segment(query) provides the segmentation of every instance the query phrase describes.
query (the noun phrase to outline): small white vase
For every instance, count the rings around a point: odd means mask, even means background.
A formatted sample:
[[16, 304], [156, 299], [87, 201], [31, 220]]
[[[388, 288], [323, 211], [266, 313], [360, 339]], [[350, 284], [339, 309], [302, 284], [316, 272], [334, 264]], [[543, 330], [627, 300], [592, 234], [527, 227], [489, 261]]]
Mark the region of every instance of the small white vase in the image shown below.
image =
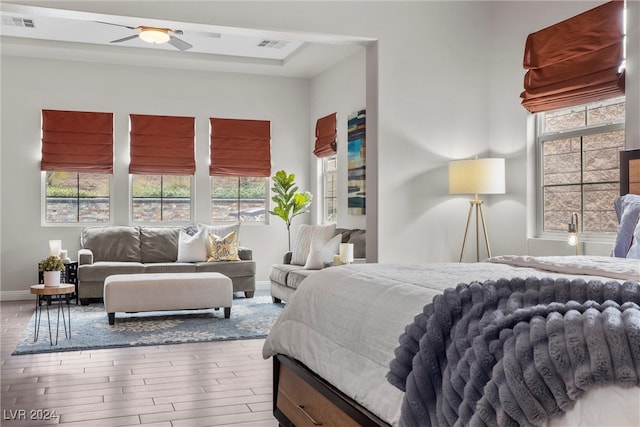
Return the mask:
[[56, 287], [60, 285], [61, 273], [60, 271], [45, 271], [44, 274], [44, 285], [47, 287]]

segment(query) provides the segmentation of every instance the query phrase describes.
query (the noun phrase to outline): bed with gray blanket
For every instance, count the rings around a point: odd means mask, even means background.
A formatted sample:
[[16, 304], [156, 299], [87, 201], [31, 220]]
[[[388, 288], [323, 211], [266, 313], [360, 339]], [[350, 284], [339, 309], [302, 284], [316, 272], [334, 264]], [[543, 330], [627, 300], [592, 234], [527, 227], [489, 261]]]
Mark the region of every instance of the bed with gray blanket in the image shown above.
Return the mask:
[[[365, 264], [326, 268], [303, 282], [286, 306], [264, 343], [263, 357], [283, 356], [302, 365], [330, 387], [373, 414], [373, 425], [417, 425], [432, 426], [465, 425], [489, 426], [500, 425], [637, 425], [640, 421], [640, 298], [640, 264], [637, 259], [586, 256], [552, 257], [503, 256], [472, 264], [447, 263], [416, 266]], [[274, 399], [281, 395], [274, 389]]]

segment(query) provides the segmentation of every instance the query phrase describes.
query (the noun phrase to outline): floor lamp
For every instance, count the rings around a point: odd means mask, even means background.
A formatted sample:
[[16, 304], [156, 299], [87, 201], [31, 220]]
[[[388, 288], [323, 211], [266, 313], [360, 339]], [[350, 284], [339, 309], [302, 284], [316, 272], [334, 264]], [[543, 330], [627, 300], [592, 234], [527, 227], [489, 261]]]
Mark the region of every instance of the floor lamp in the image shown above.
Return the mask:
[[464, 252], [472, 216], [475, 212], [476, 240], [476, 260], [480, 262], [480, 220], [482, 227], [488, 256], [491, 257], [491, 250], [483, 208], [483, 201], [479, 199], [478, 194], [505, 194], [505, 160], [501, 158], [485, 158], [481, 159], [463, 160], [450, 161], [449, 166], [449, 194], [474, 194], [474, 199], [470, 200], [470, 204], [460, 256], [460, 262], [462, 262]]

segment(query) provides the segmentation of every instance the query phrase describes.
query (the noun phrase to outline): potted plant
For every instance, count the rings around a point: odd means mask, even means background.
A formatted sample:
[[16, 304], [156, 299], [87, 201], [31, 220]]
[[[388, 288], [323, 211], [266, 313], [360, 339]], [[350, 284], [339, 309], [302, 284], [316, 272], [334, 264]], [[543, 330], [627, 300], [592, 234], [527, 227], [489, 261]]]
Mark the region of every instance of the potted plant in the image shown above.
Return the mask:
[[39, 271], [43, 273], [45, 286], [60, 286], [61, 273], [65, 268], [64, 264], [61, 259], [57, 256], [50, 256], [39, 263]]
[[295, 174], [287, 174], [284, 170], [280, 170], [272, 177], [273, 183], [272, 191], [275, 195], [271, 198], [275, 204], [274, 209], [269, 211], [270, 214], [277, 216], [284, 220], [287, 227], [289, 250], [291, 250], [290, 225], [293, 218], [298, 215], [309, 211], [308, 208], [311, 204], [313, 197], [310, 192], [298, 192], [298, 187], [295, 183]]

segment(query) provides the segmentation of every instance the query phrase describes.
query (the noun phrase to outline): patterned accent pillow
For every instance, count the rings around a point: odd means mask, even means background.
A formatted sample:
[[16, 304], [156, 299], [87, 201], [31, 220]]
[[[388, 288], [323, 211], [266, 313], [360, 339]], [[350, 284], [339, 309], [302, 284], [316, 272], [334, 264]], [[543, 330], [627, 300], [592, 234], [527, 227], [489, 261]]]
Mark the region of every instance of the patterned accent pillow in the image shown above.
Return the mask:
[[[240, 222], [235, 223], [220, 225], [209, 225], [201, 223], [197, 223], [197, 230], [199, 231], [204, 230], [202, 236], [204, 245], [209, 249], [210, 245], [208, 237], [209, 234], [213, 234], [217, 236], [225, 236], [235, 230], [237, 236], [238, 244], [239, 246], [240, 232]], [[211, 252], [208, 252], [207, 257], [211, 257]]]
[[209, 244], [209, 255], [208, 262], [227, 261], [239, 261], [238, 249], [237, 232], [233, 231], [222, 238], [212, 233], [208, 234]]
[[297, 236], [293, 247], [292, 254], [291, 265], [297, 265], [304, 266], [308, 258], [312, 241], [316, 238], [327, 241], [334, 236], [336, 226], [335, 224], [323, 225], [312, 225], [302, 224], [298, 229]]

